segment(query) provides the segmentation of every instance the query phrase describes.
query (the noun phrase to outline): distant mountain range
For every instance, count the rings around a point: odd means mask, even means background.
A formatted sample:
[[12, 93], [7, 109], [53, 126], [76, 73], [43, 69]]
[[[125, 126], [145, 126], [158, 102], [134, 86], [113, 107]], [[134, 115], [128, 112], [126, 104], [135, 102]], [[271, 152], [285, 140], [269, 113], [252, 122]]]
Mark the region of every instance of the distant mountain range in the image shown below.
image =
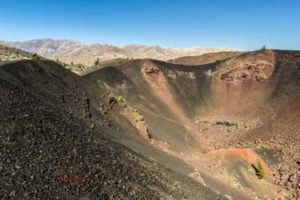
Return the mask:
[[107, 60], [118, 58], [151, 58], [161, 60], [167, 60], [174, 59], [179, 57], [201, 55], [207, 53], [217, 52], [224, 51], [236, 51], [236, 49], [228, 48], [201, 48], [197, 47], [193, 48], [165, 48], [158, 46], [136, 45], [117, 46], [105, 44], [84, 44], [76, 41], [70, 40], [39, 39], [23, 41], [0, 41], [3, 44], [12, 47], [18, 48], [29, 52], [36, 53], [42, 56], [53, 59], [58, 59], [61, 61], [70, 63], [71, 62], [84, 64], [89, 65], [93, 65], [94, 61], [98, 58], [102, 61]]

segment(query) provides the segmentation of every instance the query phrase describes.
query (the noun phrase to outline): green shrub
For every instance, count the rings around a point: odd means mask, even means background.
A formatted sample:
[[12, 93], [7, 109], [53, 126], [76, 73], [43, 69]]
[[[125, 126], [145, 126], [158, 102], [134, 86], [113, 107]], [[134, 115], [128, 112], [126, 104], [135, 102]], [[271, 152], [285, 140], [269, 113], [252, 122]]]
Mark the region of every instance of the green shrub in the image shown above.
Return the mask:
[[266, 175], [261, 162], [260, 160], [257, 160], [257, 165], [255, 166], [256, 165], [252, 165], [255, 170], [256, 175], [259, 179], [263, 179], [265, 176]]
[[100, 65], [100, 60], [101, 59], [97, 58], [94, 63], [95, 67], [96, 66]]
[[126, 100], [124, 96], [118, 96], [117, 100], [122, 106], [126, 106]]
[[31, 57], [32, 59], [33, 60], [39, 60], [40, 58], [40, 56], [35, 53], [34, 54], [33, 53]]
[[264, 45], [263, 45], [260, 50], [262, 51], [266, 50], [266, 46]]
[[224, 60], [218, 60], [217, 58], [216, 63], [217, 65], [218, 63], [218, 65], [224, 62], [222, 61]]
[[67, 68], [68, 66], [68, 64], [64, 62], [62, 64], [63, 67]]

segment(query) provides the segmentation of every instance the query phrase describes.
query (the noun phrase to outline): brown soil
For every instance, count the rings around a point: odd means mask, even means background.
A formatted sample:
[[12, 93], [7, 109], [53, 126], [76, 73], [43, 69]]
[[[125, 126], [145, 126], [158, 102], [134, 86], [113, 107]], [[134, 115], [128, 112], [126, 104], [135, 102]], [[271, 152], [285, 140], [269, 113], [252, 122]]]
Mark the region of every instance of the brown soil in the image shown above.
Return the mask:
[[[299, 107], [300, 53], [296, 51], [265, 50], [225, 56], [224, 60], [203, 65], [184, 65], [168, 63], [154, 60], [133, 60], [114, 67], [108, 67], [87, 75], [87, 79], [97, 82], [110, 91], [114, 96], [123, 95], [130, 106], [135, 108], [143, 117], [148, 128], [150, 134], [156, 141], [169, 146], [164, 150], [169, 154], [185, 161], [201, 174], [200, 182], [204, 181], [207, 185], [215, 178], [217, 187], [209, 186], [213, 190], [226, 194], [227, 191], [240, 191], [251, 199], [255, 196], [262, 199], [267, 198], [280, 198], [295, 199], [299, 189], [297, 185], [299, 165], [299, 122], [300, 118]], [[217, 149], [248, 148], [240, 150], [225, 150], [227, 155], [236, 155], [236, 159], [245, 166], [241, 172], [242, 177], [252, 181], [251, 187], [247, 187], [241, 179], [231, 181], [234, 177], [234, 171], [224, 174], [223, 180], [228, 180], [225, 191], [219, 178], [204, 175], [205, 171], [214, 172], [208, 168], [216, 161], [211, 159], [211, 153]], [[253, 186], [259, 181], [253, 176], [244, 171], [258, 157], [251, 149], [272, 149], [283, 154], [279, 159], [280, 163], [268, 163], [272, 158], [268, 155], [260, 159], [268, 172], [268, 182], [262, 191]], [[216, 167], [213, 171], [222, 173], [223, 169]], [[235, 199], [234, 192], [228, 194]], [[273, 193], [268, 195], [268, 188]], [[193, 177], [198, 177], [194, 173]]]

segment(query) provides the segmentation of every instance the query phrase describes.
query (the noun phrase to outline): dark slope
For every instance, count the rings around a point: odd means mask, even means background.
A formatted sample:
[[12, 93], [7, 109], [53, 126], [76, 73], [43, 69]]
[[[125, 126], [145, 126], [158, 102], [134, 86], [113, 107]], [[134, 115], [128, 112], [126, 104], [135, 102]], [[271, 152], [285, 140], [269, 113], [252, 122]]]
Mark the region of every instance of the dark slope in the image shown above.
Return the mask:
[[[50, 61], [19, 61], [0, 65], [0, 139], [1, 143], [0, 156], [0, 199], [7, 199], [145, 199], [221, 199], [206, 188], [186, 177], [167, 169], [162, 166], [139, 155], [109, 139], [107, 135], [122, 135], [114, 130], [116, 125], [109, 122], [109, 113], [99, 111], [100, 104], [102, 110], [109, 112], [110, 105], [107, 98], [107, 92], [98, 87], [94, 87], [92, 83], [79, 77]], [[118, 115], [118, 109], [116, 104], [112, 111], [114, 115]], [[119, 117], [120, 126], [122, 131], [122, 116]]]
[[[300, 76], [300, 53], [295, 51], [266, 50], [239, 54], [218, 62], [214, 62], [210, 64], [189, 66], [169, 63], [153, 60], [133, 60], [114, 67], [107, 67], [86, 75], [85, 77], [107, 88], [115, 97], [124, 96], [128, 105], [143, 115], [151, 137], [155, 140], [167, 143], [163, 149], [190, 163], [196, 163], [195, 168], [199, 163], [207, 165], [201, 161], [201, 157], [210, 157], [202, 152], [210, 152], [219, 154], [213, 150], [221, 150], [229, 148], [234, 150], [227, 152], [230, 158], [232, 152], [241, 155], [249, 150], [239, 150], [235, 151], [234, 148], [252, 148], [259, 152], [263, 149], [283, 153], [280, 163], [270, 166], [270, 177], [268, 174], [268, 184], [256, 181], [252, 171], [251, 162], [255, 162], [262, 157], [250, 151], [250, 155], [241, 158], [247, 160], [247, 169], [240, 174], [250, 173], [240, 182], [246, 188], [250, 188], [254, 193], [253, 195], [272, 195], [259, 190], [260, 186], [276, 183], [279, 188], [266, 188], [276, 197], [277, 191], [281, 191], [279, 195], [294, 195], [295, 182], [288, 184], [288, 178], [299, 170], [296, 162], [300, 160], [299, 148], [300, 112], [299, 106]], [[216, 173], [221, 168], [213, 168], [210, 173]], [[213, 160], [209, 168], [219, 161]], [[280, 175], [283, 169], [285, 175]], [[287, 184], [287, 189], [281, 186]], [[224, 161], [225, 165], [231, 161]]]
[[[189, 134], [185, 122], [185, 117], [181, 116], [182, 112], [178, 106], [171, 103], [177, 103], [172, 94], [181, 94], [174, 92], [170, 93], [166, 87], [164, 87], [166, 83], [165, 77], [155, 76], [156, 72], [154, 72], [154, 80], [145, 80], [143, 69], [148, 66], [150, 70], [153, 68], [160, 70], [168, 69], [163, 62], [148, 60], [134, 60], [134, 61], [123, 63], [125, 64], [115, 67], [108, 67], [87, 75], [87, 78], [100, 83], [105, 83], [109, 90], [111, 90], [114, 96], [119, 96], [117, 95], [125, 96], [129, 105], [141, 112], [148, 124], [149, 131], [153, 138], [166, 142], [175, 147], [179, 151], [184, 151], [187, 149], [196, 145], [193, 138]], [[168, 100], [168, 106], [164, 100]], [[155, 67], [159, 65], [159, 69]], [[173, 71], [177, 71], [175, 67]], [[189, 101], [186, 105], [190, 105]], [[186, 70], [188, 74], [189, 69]]]

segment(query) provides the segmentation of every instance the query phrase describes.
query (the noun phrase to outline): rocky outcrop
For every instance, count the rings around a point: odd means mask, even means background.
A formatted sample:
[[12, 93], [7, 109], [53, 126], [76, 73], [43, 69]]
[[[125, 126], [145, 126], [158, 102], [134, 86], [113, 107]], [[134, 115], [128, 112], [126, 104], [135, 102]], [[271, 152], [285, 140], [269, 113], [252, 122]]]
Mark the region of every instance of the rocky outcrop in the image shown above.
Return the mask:
[[221, 80], [231, 83], [237, 82], [239, 81], [252, 80], [259, 82], [265, 81], [266, 79], [270, 78], [271, 75], [273, 70], [273, 66], [269, 65], [264, 65], [259, 64], [255, 65], [249, 65], [235, 68], [228, 71], [222, 72], [221, 76]]
[[143, 68], [142, 71], [144, 74], [159, 74], [160, 72], [160, 71], [157, 67], [153, 66], [147, 66]]

